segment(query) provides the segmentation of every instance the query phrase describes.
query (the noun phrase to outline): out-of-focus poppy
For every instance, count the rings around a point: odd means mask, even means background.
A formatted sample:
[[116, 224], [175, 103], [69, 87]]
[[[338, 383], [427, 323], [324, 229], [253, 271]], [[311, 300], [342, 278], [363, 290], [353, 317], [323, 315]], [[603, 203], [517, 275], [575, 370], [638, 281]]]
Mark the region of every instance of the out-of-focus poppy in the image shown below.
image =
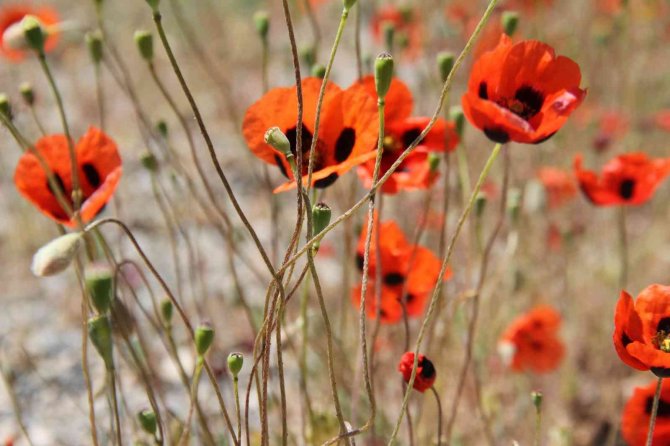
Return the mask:
[[653, 116], [653, 120], [656, 126], [660, 129], [665, 131], [670, 132], [670, 109], [666, 109], [668, 110], [663, 110], [659, 111]]
[[538, 41], [524, 41], [514, 44], [509, 37], [503, 34], [496, 48], [484, 54], [475, 62], [470, 77], [467, 91], [462, 99], [463, 110], [470, 123], [484, 132], [490, 140], [501, 143], [511, 141], [537, 144], [543, 142], [557, 132], [583, 100], [586, 91], [579, 88], [581, 77], [579, 66], [569, 58], [555, 55], [553, 48]]
[[22, 19], [27, 15], [35, 16], [43, 25], [47, 30], [47, 38], [45, 42], [44, 48], [46, 52], [53, 50], [57, 44], [59, 39], [59, 34], [55, 26], [59, 21], [59, 17], [55, 10], [48, 7], [34, 7], [27, 4], [17, 3], [4, 5], [0, 7], [0, 53], [8, 59], [15, 62], [21, 61], [25, 56], [25, 51], [13, 47], [7, 42], [7, 38], [12, 34], [18, 34], [22, 35], [20, 28]]
[[510, 324], [501, 337], [498, 346], [499, 351], [504, 360], [508, 363], [510, 368], [515, 371], [524, 371], [528, 370], [538, 373], [543, 373], [552, 371], [558, 367], [565, 353], [565, 348], [562, 342], [558, 337], [558, 332], [561, 322], [561, 316], [556, 310], [549, 306], [542, 305], [537, 307], [516, 319]]
[[[453, 123], [439, 118], [432, 129], [415, 149], [400, 165], [382, 186], [381, 191], [387, 194], [394, 194], [402, 190], [413, 190], [429, 188], [437, 178], [438, 173], [429, 169], [428, 152], [451, 152], [458, 146], [459, 138]], [[391, 166], [411, 143], [418, 137], [429, 121], [429, 117], [412, 117], [413, 100], [411, 92], [407, 86], [397, 78], [393, 78], [388, 92], [386, 96], [384, 145], [379, 176], [383, 176]], [[370, 188], [376, 160], [372, 159], [358, 167], [357, 172], [366, 187]], [[373, 76], [366, 76], [349, 88], [364, 91], [372, 98], [377, 98]]]
[[549, 208], [557, 208], [564, 204], [576, 196], [577, 192], [577, 187], [573, 176], [569, 173], [560, 169], [549, 167], [543, 167], [538, 170], [537, 175], [538, 178], [545, 188]]
[[553, 0], [511, 0], [508, 6], [513, 9], [518, 9], [523, 11], [527, 14], [532, 14], [543, 8], [548, 8], [553, 4]]
[[[100, 130], [91, 127], [75, 146], [75, 151], [78, 168], [78, 177], [83, 196], [80, 212], [81, 219], [85, 222], [92, 220], [103, 208], [110, 199], [118, 184], [122, 173], [121, 160], [115, 142]], [[47, 174], [37, 156], [32, 151], [28, 151], [21, 156], [15, 171], [14, 181], [19, 192], [42, 212], [59, 223], [73, 227], [76, 223], [60, 205], [49, 183]], [[71, 162], [67, 138], [63, 135], [58, 134], [40, 138], [33, 149], [38, 152], [48, 166], [64, 193], [64, 197], [72, 208], [72, 179]]]
[[595, 172], [582, 169], [583, 156], [579, 154], [575, 157], [574, 164], [575, 173], [581, 189], [586, 196], [593, 204], [601, 206], [624, 205], [638, 205], [644, 203], [650, 199], [659, 185], [670, 173], [670, 158], [656, 159], [650, 159], [645, 153], [638, 152], [620, 155], [606, 163], [602, 170], [600, 179]]
[[378, 10], [373, 17], [371, 23], [372, 34], [378, 42], [382, 42], [384, 31], [383, 27], [385, 23], [391, 24], [394, 28], [395, 39], [396, 38], [403, 50], [403, 54], [409, 58], [415, 58], [420, 54], [422, 42], [422, 28], [418, 14], [416, 10], [408, 7], [397, 7], [392, 5], [388, 5]]
[[613, 110], [608, 110], [603, 112], [599, 118], [598, 127], [598, 132], [593, 140], [593, 147], [598, 152], [603, 152], [607, 150], [615, 139], [618, 139], [624, 136], [628, 130], [629, 123], [627, 117], [620, 112]]
[[[426, 390], [432, 387], [436, 379], [436, 371], [432, 362], [423, 354], [419, 354], [418, 357], [417, 366], [413, 388], [418, 391], [423, 393]], [[415, 357], [414, 352], [407, 352], [403, 354], [397, 368], [401, 373], [405, 382], [408, 383], [411, 377]]]
[[[327, 85], [321, 111], [319, 134], [315, 149], [312, 181], [314, 187], [323, 188], [332, 184], [343, 174], [355, 166], [375, 156], [375, 151], [378, 129], [376, 101], [360, 90], [354, 89], [343, 90], [330, 81]], [[266, 93], [263, 97], [248, 108], [243, 121], [243, 133], [246, 141], [253, 154], [262, 160], [278, 167], [282, 174], [291, 180], [274, 190], [280, 192], [296, 187], [291, 169], [285, 155], [274, 149], [264, 141], [265, 132], [271, 127], [279, 127], [287, 137], [291, 144], [291, 150], [295, 155], [297, 134], [296, 125], [298, 108], [295, 86], [286, 88], [275, 88]], [[316, 116], [316, 106], [322, 80], [317, 78], [307, 78], [302, 81], [302, 89], [304, 106], [302, 137], [303, 164], [301, 170], [305, 184], [308, 170], [309, 152], [312, 142]]]
[[[633, 394], [624, 407], [622, 415], [621, 428], [623, 438], [628, 446], [644, 446], [646, 442], [653, 403], [657, 382], [655, 380], [647, 386], [635, 388]], [[654, 432], [652, 438], [652, 444], [659, 445], [670, 444], [670, 380], [663, 380]]]
[[[430, 294], [439, 276], [441, 264], [438, 258], [427, 248], [409, 243], [399, 226], [394, 221], [380, 222], [379, 231], [382, 285], [381, 285], [380, 320], [385, 323], [396, 323], [402, 319], [404, 301], [408, 316], [416, 317], [422, 314]], [[377, 308], [375, 288], [379, 285], [375, 283], [377, 265], [376, 228], [374, 224], [369, 255], [368, 275], [369, 279], [366, 300], [366, 312], [370, 318], [375, 318]], [[363, 266], [365, 242], [367, 229], [364, 229], [361, 234], [357, 250], [357, 265], [361, 270]], [[352, 290], [352, 300], [356, 306], [360, 305], [362, 289], [360, 285]], [[443, 278], [444, 281], [451, 277], [451, 270], [447, 269]]]
[[639, 370], [650, 370], [659, 376], [670, 377], [670, 286], [654, 284], [645, 288], [634, 301], [627, 292], [622, 291], [616, 309], [614, 322], [615, 326], [613, 338], [615, 348], [621, 360], [629, 366]]

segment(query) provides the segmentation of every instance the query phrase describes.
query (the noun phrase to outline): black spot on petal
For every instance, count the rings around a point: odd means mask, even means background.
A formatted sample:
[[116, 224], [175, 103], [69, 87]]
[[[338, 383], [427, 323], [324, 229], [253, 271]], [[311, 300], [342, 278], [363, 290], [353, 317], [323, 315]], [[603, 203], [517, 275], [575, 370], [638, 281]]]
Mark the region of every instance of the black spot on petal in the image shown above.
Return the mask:
[[[54, 182], [58, 185], [58, 189], [63, 193], [66, 199], [68, 198], [68, 194], [61, 176], [57, 173], [53, 173], [54, 178]], [[53, 188], [51, 183], [47, 180], [47, 187], [53, 196], [56, 197], [56, 190]]]
[[501, 129], [489, 128], [484, 128], [483, 130], [486, 136], [491, 140], [495, 142], [503, 144], [509, 142], [510, 138], [507, 132]]
[[619, 188], [619, 196], [625, 200], [629, 200], [634, 196], [636, 181], [632, 179], [625, 179], [620, 183]]
[[555, 132], [553, 132], [548, 135], [544, 137], [532, 142], [532, 144], [538, 144], [542, 143], [546, 141], [552, 137], [557, 133]]
[[[670, 403], [665, 401], [662, 398], [659, 403], [657, 414], [658, 417], [670, 417]], [[650, 415], [653, 407], [653, 396], [649, 396], [646, 400], [645, 405], [645, 413]]]
[[478, 94], [479, 98], [486, 100], [488, 99], [487, 84], [486, 82], [481, 82], [479, 85], [478, 90]]
[[342, 131], [338, 137], [335, 146], [335, 160], [340, 163], [346, 160], [351, 154], [355, 144], [356, 138], [356, 133], [354, 129], [349, 127], [345, 127]]
[[[303, 125], [302, 130], [302, 135], [301, 148], [303, 153], [308, 152], [311, 146], [313, 137], [312, 133]], [[297, 131], [296, 127], [292, 127], [285, 132], [286, 136], [290, 144], [291, 152], [296, 156], [297, 135]]]
[[383, 279], [385, 284], [391, 286], [399, 285], [403, 284], [405, 279], [403, 275], [399, 273], [395, 272], [393, 273], [389, 273], [385, 275]]
[[409, 147], [414, 140], [421, 134], [421, 129], [417, 128], [413, 128], [408, 130], [403, 133], [402, 138], [403, 144], [403, 148], [405, 148]]
[[101, 178], [99, 173], [93, 164], [89, 163], [84, 163], [82, 167], [83, 172], [89, 184], [95, 189], [99, 187], [101, 183]]
[[426, 358], [423, 358], [423, 360], [419, 362], [418, 366], [421, 367], [420, 376], [425, 379], [430, 379], [436, 376], [436, 372], [434, 366], [432, 362]]
[[[318, 180], [314, 182], [314, 187], [317, 188], [325, 188], [333, 184], [339, 177], [340, 176], [336, 173], [334, 172], [322, 179]], [[316, 167], [315, 170], [317, 170]]]
[[357, 268], [361, 271], [363, 270], [364, 262], [364, 257], [363, 255], [359, 253], [356, 257], [356, 264]]
[[623, 346], [625, 347], [631, 343], [632, 343], [632, 339], [624, 332], [621, 337], [621, 341]]

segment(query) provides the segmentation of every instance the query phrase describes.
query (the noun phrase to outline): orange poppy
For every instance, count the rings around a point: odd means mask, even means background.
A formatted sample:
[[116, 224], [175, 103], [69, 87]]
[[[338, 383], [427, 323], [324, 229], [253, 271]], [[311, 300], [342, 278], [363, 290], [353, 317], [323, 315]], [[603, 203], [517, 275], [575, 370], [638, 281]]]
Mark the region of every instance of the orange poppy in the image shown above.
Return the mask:
[[[122, 173], [121, 159], [114, 141], [98, 129], [91, 127], [75, 146], [76, 159], [78, 166], [78, 176], [83, 196], [80, 212], [81, 218], [85, 223], [92, 220], [104, 207], [110, 199], [118, 184]], [[43, 213], [61, 224], [72, 227], [76, 224], [61, 206], [49, 184], [47, 175], [36, 155], [28, 150], [20, 158], [14, 174], [14, 182], [20, 193]], [[64, 197], [72, 207], [72, 186], [71, 163], [67, 138], [63, 135], [57, 134], [39, 138], [34, 148], [41, 156], [48, 166], [64, 193]]]
[[[400, 321], [403, 315], [402, 300], [402, 291], [406, 293], [404, 297], [408, 316], [417, 317], [421, 315], [439, 275], [441, 264], [439, 259], [427, 248], [417, 245], [411, 245], [398, 225], [394, 221], [380, 222], [380, 250], [382, 274], [380, 320], [386, 323], [395, 323]], [[373, 232], [370, 246], [368, 275], [369, 279], [366, 300], [366, 312], [370, 318], [375, 318], [377, 309], [375, 290], [377, 286], [375, 282], [377, 265], [376, 228], [373, 223]], [[364, 229], [361, 234], [357, 250], [357, 266], [362, 270], [367, 229]], [[360, 285], [352, 290], [352, 300], [356, 306], [360, 305], [362, 289]], [[447, 269], [442, 280], [448, 280], [451, 276], [451, 269]]]
[[[321, 113], [318, 139], [315, 148], [312, 184], [317, 188], [324, 188], [332, 184], [343, 174], [355, 166], [375, 156], [376, 141], [378, 136], [378, 123], [376, 101], [361, 91], [354, 89], [343, 90], [330, 81], [326, 87]], [[279, 127], [291, 142], [291, 150], [295, 155], [296, 137], [297, 107], [296, 87], [273, 88], [246, 110], [243, 125], [244, 138], [253, 154], [267, 163], [277, 166], [282, 174], [291, 180], [278, 188], [274, 192], [281, 192], [295, 187], [295, 182], [289, 163], [284, 155], [264, 142], [264, 133], [271, 127]], [[316, 106], [322, 80], [314, 77], [302, 80], [302, 89], [304, 105], [302, 137], [303, 164], [301, 170], [305, 184], [307, 179], [309, 151], [312, 141], [315, 123]]]
[[650, 370], [657, 375], [665, 377], [670, 376], [670, 286], [654, 284], [645, 288], [634, 301], [627, 292], [622, 291], [616, 308], [614, 323], [615, 327], [613, 338], [615, 348], [621, 360], [629, 366], [639, 370]]
[[[622, 415], [621, 430], [623, 438], [628, 446], [644, 446], [646, 442], [654, 396], [657, 383], [654, 379], [648, 386], [635, 388], [633, 394], [624, 407]], [[654, 432], [652, 438], [652, 443], [656, 445], [661, 445], [670, 444], [670, 381], [664, 379], [662, 386]]]
[[59, 39], [59, 35], [52, 25], [59, 23], [59, 17], [55, 10], [48, 7], [42, 7], [38, 8], [25, 4], [16, 4], [11, 4], [0, 6], [0, 53], [10, 60], [16, 62], [21, 61], [25, 56], [25, 51], [13, 48], [12, 49], [6, 40], [6, 32], [16, 32], [15, 27], [20, 26], [20, 23], [26, 15], [33, 15], [46, 27], [50, 27], [44, 48], [46, 52], [53, 50], [57, 44]]
[[400, 41], [402, 45], [403, 54], [411, 58], [415, 58], [421, 53], [422, 37], [422, 26], [419, 19], [418, 14], [415, 10], [408, 7], [398, 7], [389, 5], [376, 12], [371, 21], [372, 34], [377, 42], [381, 42], [383, 38], [383, 27], [384, 23], [389, 23], [393, 25], [395, 34], [396, 41]]
[[468, 85], [468, 89], [462, 99], [463, 110], [470, 123], [484, 132], [489, 139], [503, 144], [509, 141], [537, 144], [547, 140], [563, 126], [569, 116], [582, 102], [586, 91], [579, 88], [581, 77], [579, 66], [569, 58], [555, 55], [553, 48], [538, 41], [524, 41], [514, 44], [508, 36], [503, 33], [496, 48], [482, 55], [473, 66]]
[[[387, 194], [395, 194], [402, 190], [428, 189], [438, 177], [438, 172], [431, 171], [428, 162], [428, 152], [451, 152], [458, 146], [459, 138], [453, 123], [439, 118], [432, 129], [415, 149], [400, 165], [382, 186], [381, 191]], [[384, 145], [379, 176], [383, 175], [406, 149], [420, 134], [430, 121], [429, 117], [412, 117], [413, 99], [411, 92], [407, 86], [397, 78], [393, 78], [386, 96]], [[376, 160], [371, 159], [358, 167], [357, 172], [365, 187], [370, 188]], [[363, 78], [350, 88], [365, 91], [370, 97], [377, 100], [374, 77], [370, 75]]]
[[561, 322], [561, 315], [551, 306], [541, 305], [520, 316], [511, 323], [501, 337], [498, 346], [500, 353], [508, 363], [510, 368], [515, 371], [524, 371], [528, 370], [538, 373], [550, 372], [558, 367], [565, 353], [565, 347], [557, 335]]
[[[432, 387], [436, 379], [436, 371], [432, 362], [423, 354], [419, 354], [418, 357], [417, 366], [413, 388], [418, 391], [423, 393], [426, 390]], [[404, 382], [409, 383], [413, 369], [415, 356], [413, 352], [405, 352], [402, 356], [398, 366], [398, 370], [403, 376]]]
[[603, 167], [600, 179], [595, 172], [581, 169], [583, 157], [579, 154], [575, 157], [574, 164], [575, 173], [581, 190], [592, 203], [600, 206], [623, 205], [636, 205], [643, 204], [651, 198], [659, 185], [670, 173], [670, 158], [656, 159], [650, 159], [645, 153], [638, 152], [620, 155], [611, 160]]
[[606, 151], [614, 140], [623, 137], [628, 130], [629, 120], [624, 114], [614, 110], [609, 110], [603, 112], [599, 118], [598, 127], [598, 132], [593, 141], [593, 147], [598, 152], [602, 152]]
[[670, 132], [670, 109], [669, 109], [659, 111], [654, 115], [653, 120], [656, 126], [661, 130]]
[[537, 177], [543, 185], [547, 195], [549, 208], [556, 208], [561, 206], [577, 195], [577, 188], [573, 176], [569, 173], [560, 169], [549, 167], [541, 167], [537, 173]]

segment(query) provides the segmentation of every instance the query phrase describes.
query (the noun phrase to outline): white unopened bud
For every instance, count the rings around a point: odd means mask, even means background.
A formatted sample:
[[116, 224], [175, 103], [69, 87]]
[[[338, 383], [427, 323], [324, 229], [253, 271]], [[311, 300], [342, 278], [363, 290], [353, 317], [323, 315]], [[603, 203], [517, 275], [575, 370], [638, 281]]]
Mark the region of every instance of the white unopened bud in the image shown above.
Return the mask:
[[32, 261], [31, 270], [36, 276], [48, 276], [57, 274], [63, 271], [70, 265], [76, 254], [82, 238], [82, 233], [79, 232], [63, 235], [51, 241], [39, 249], [35, 254]]
[[516, 353], [516, 346], [512, 342], [506, 341], [502, 341], [498, 343], [497, 348], [498, 353], [503, 363], [506, 367], [510, 366]]

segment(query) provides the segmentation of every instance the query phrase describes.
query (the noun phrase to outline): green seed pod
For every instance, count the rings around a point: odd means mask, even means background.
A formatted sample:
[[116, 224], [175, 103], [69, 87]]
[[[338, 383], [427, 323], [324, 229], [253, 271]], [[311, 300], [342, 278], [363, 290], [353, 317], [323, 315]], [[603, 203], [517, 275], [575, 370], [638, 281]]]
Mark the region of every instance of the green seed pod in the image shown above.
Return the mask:
[[455, 61], [455, 55], [451, 52], [447, 51], [443, 51], [438, 54], [436, 58], [441, 80], [444, 83], [452, 69]]
[[322, 79], [325, 77], [326, 71], [326, 67], [320, 64], [316, 64], [312, 66], [311, 71], [311, 75], [318, 78]]
[[438, 169], [442, 158], [439, 154], [434, 152], [430, 152], [428, 155], [427, 162], [428, 160], [429, 168], [430, 172], [436, 172]]
[[153, 38], [152, 34], [148, 31], [144, 30], [139, 30], [134, 33], [134, 39], [141, 56], [145, 61], [150, 62], [153, 60], [154, 55], [153, 42]]
[[265, 142], [274, 148], [288, 157], [293, 155], [291, 151], [290, 143], [288, 139], [284, 133], [277, 127], [272, 127], [267, 130], [264, 136]]
[[351, 9], [356, 3], [356, 0], [343, 0], [343, 2], [344, 10], [347, 11]]
[[114, 366], [113, 361], [113, 348], [111, 323], [108, 317], [106, 316], [97, 316], [88, 320], [88, 330], [89, 336], [94, 346], [104, 361], [107, 370], [113, 370]]
[[160, 310], [163, 324], [168, 327], [170, 326], [172, 321], [173, 315], [173, 306], [172, 302], [168, 299], [164, 299], [160, 304]]
[[156, 415], [154, 411], [150, 409], [144, 409], [137, 414], [138, 420], [143, 430], [147, 433], [151, 435], [155, 435], [157, 428], [157, 420]]
[[531, 397], [533, 404], [538, 411], [540, 410], [542, 405], [543, 399], [543, 393], [539, 391], [532, 391], [531, 393]]
[[97, 65], [102, 61], [103, 57], [103, 38], [102, 33], [98, 30], [94, 31], [85, 33], [85, 42], [89, 51], [89, 54], [93, 62]]
[[154, 154], [145, 149], [140, 155], [140, 162], [144, 168], [151, 172], [156, 172], [158, 169], [158, 161]]
[[159, 4], [160, 4], [160, 0], [146, 0], [147, 4], [151, 7], [154, 12], [158, 12]]
[[94, 267], [86, 271], [85, 278], [86, 287], [89, 293], [93, 305], [99, 314], [105, 314], [110, 308], [113, 297], [113, 275], [111, 269], [104, 267]]
[[393, 57], [387, 53], [382, 53], [375, 59], [375, 85], [377, 94], [379, 99], [384, 99], [390, 87], [391, 81], [393, 77], [394, 65]]
[[43, 53], [44, 49], [44, 44], [46, 39], [45, 32], [41, 23], [34, 15], [26, 15], [22, 20], [21, 24], [25, 40], [29, 47], [38, 52]]
[[243, 366], [244, 358], [242, 354], [237, 352], [229, 354], [227, 360], [228, 368], [231, 374], [236, 379]]
[[330, 222], [332, 213], [330, 207], [325, 203], [321, 202], [314, 205], [312, 209], [313, 231], [314, 236], [318, 235], [327, 227]]
[[519, 16], [518, 12], [514, 11], [506, 11], [502, 13], [501, 20], [503, 29], [506, 34], [511, 37], [515, 32], [518, 26]]
[[31, 106], [34, 104], [35, 98], [32, 86], [29, 82], [23, 82], [20, 86], [19, 88], [21, 95], [23, 99], [27, 105]]
[[300, 47], [299, 51], [299, 55], [304, 65], [311, 70], [316, 62], [316, 52], [314, 46], [310, 44], [305, 44]]
[[2, 114], [7, 120], [11, 121], [13, 118], [12, 108], [7, 95], [3, 93], [0, 93], [0, 114]]
[[259, 10], [253, 15], [253, 19], [256, 30], [259, 36], [263, 41], [267, 40], [269, 29], [269, 16], [266, 10]]
[[167, 123], [163, 120], [159, 120], [156, 124], [156, 129], [161, 136], [166, 139], [167, 139], [168, 135], [168, 128]]
[[461, 137], [462, 139], [464, 130], [465, 119], [463, 111], [461, 106], [452, 106], [449, 110], [449, 116], [450, 120], [454, 123], [456, 131], [460, 139]]
[[487, 202], [488, 201], [486, 195], [479, 191], [475, 199], [474, 207], [474, 211], [475, 215], [477, 218], [481, 218], [485, 210]]
[[213, 341], [215, 333], [214, 329], [208, 324], [200, 324], [195, 330], [195, 342], [197, 354], [201, 357], [205, 355], [209, 349]]
[[382, 33], [383, 37], [383, 41], [385, 42], [385, 48], [390, 51], [393, 49], [395, 38], [395, 24], [390, 21], [383, 21], [381, 24]]

